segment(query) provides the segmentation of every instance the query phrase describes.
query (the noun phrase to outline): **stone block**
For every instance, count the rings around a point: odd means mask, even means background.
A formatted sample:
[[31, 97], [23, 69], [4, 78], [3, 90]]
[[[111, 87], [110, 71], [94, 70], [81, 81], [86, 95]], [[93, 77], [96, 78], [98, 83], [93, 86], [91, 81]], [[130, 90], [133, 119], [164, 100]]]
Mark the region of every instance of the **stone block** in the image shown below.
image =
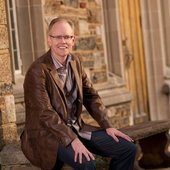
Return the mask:
[[89, 24], [90, 23], [94, 23], [101, 24], [102, 23], [101, 19], [102, 21], [101, 10], [100, 8], [88, 8], [88, 16], [87, 16]]
[[90, 73], [90, 78], [93, 83], [102, 83], [107, 81], [107, 73], [105, 69], [93, 69], [95, 70], [90, 70], [91, 74]]
[[[126, 104], [122, 103], [121, 105], [121, 103], [118, 105], [109, 107], [108, 109], [109, 109], [111, 113], [113, 113], [111, 120], [111, 121], [115, 128], [119, 128], [128, 126], [130, 123], [130, 118], [131, 114], [130, 107], [130, 103], [124, 103]], [[111, 118], [111, 115], [110, 116]]]
[[46, 15], [52, 15], [50, 16], [54, 15], [57, 16], [59, 12], [58, 10], [60, 10], [61, 2], [60, 0], [54, 0], [56, 1], [52, 0], [47, 0], [49, 1], [45, 1], [44, 7], [44, 11]]
[[[6, 7], [5, 3], [5, 0], [0, 0], [0, 24], [6, 24], [7, 22], [6, 16], [6, 12], [5, 5]], [[0, 39], [1, 39], [1, 38], [0, 37]]]
[[77, 0], [62, 0], [61, 3], [62, 1], [63, 5], [70, 6], [76, 8], [80, 7], [79, 6], [79, 1]]
[[93, 53], [94, 63], [94, 68], [104, 68], [105, 69], [106, 68], [104, 55], [103, 51], [101, 52], [96, 51], [96, 52]]
[[1, 39], [0, 44], [0, 49], [10, 48], [9, 47], [8, 35], [8, 31], [6, 26], [4, 25], [0, 25], [0, 41]]
[[96, 47], [96, 41], [95, 37], [91, 36], [92, 37], [88, 37], [78, 38], [77, 41], [76, 45], [74, 46], [74, 50], [94, 50]]
[[7, 123], [9, 124], [2, 125], [2, 130], [3, 128], [2, 132], [3, 130], [3, 139], [5, 144], [18, 143], [19, 139], [17, 131], [17, 128], [15, 123]]
[[2, 117], [2, 124], [12, 123], [13, 121], [15, 124], [16, 120], [15, 109], [14, 96], [12, 95], [6, 95], [0, 98], [1, 104], [0, 102]]
[[0, 99], [0, 105], [2, 101], [2, 99], [3, 98], [4, 101], [4, 97], [3, 96], [5, 95], [12, 94], [13, 90], [12, 87], [12, 83], [3, 83], [1, 84], [0, 82], [0, 93], [1, 97], [3, 97], [1, 98]]
[[15, 124], [16, 120], [15, 109], [14, 96], [12, 95], [6, 95], [5, 97], [4, 95], [5, 103], [5, 107], [6, 107], [5, 111], [5, 115], [4, 116], [6, 115], [6, 119], [7, 118], [5, 122], [5, 119], [3, 123], [10, 123], [14, 122]]
[[[0, 73], [1, 77], [0, 75], [0, 81], [1, 83], [4, 82], [2, 83], [4, 84], [0, 84], [0, 86], [5, 86], [7, 84], [11, 83], [12, 79], [11, 72], [10, 54], [8, 53], [4, 54], [0, 54], [0, 67], [1, 65]], [[1, 40], [1, 35], [0, 34], [0, 38]], [[1, 44], [1, 41], [0, 42]]]
[[90, 33], [89, 28], [89, 24], [86, 20], [80, 19], [79, 22], [79, 30], [80, 30], [79, 34], [84, 35], [88, 35]]

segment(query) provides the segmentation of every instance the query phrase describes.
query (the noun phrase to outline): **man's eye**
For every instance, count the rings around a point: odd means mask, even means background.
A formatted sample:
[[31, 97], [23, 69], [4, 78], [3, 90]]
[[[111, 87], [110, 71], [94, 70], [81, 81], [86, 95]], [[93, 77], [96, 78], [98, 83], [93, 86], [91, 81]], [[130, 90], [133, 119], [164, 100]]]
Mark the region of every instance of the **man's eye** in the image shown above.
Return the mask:
[[70, 36], [63, 36], [65, 40], [66, 39], [70, 39]]
[[56, 36], [56, 38], [61, 40], [63, 36]]

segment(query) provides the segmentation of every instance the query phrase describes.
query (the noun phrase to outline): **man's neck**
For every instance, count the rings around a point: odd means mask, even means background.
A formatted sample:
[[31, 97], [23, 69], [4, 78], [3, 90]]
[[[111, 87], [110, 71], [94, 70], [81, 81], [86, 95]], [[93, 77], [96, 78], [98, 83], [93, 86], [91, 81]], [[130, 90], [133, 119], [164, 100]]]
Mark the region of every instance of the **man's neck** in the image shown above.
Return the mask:
[[53, 55], [54, 59], [58, 61], [56, 62], [59, 62], [61, 65], [66, 66], [67, 58], [67, 56], [63, 57], [60, 57]]

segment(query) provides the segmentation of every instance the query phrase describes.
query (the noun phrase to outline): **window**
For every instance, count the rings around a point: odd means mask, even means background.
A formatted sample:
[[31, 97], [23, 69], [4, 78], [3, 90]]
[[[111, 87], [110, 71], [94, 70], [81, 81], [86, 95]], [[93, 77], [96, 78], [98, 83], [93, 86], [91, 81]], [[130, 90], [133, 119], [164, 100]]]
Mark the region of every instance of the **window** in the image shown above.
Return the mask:
[[13, 74], [18, 73], [22, 72], [21, 71], [21, 63], [19, 49], [18, 35], [17, 26], [16, 13], [15, 0], [7, 0], [8, 19], [9, 28], [9, 32], [10, 38], [9, 37], [10, 43], [10, 49], [12, 60], [12, 66]]

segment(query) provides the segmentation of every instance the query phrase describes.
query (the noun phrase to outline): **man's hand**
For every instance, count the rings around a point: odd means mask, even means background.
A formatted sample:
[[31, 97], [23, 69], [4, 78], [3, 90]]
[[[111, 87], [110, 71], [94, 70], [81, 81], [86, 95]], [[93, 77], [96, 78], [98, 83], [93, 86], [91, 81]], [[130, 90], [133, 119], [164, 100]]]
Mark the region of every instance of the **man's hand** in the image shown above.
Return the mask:
[[79, 158], [79, 162], [81, 165], [82, 161], [82, 156], [84, 155], [89, 162], [92, 158], [93, 161], [95, 159], [92, 153], [87, 150], [86, 148], [78, 138], [77, 138], [73, 140], [71, 144], [73, 149], [75, 152], [74, 160], [76, 163]]
[[113, 139], [117, 142], [119, 142], [119, 139], [116, 137], [121, 137], [127, 140], [128, 141], [133, 142], [133, 140], [127, 135], [114, 128], [107, 128], [106, 131], [106, 133], [112, 137], [113, 137]]

